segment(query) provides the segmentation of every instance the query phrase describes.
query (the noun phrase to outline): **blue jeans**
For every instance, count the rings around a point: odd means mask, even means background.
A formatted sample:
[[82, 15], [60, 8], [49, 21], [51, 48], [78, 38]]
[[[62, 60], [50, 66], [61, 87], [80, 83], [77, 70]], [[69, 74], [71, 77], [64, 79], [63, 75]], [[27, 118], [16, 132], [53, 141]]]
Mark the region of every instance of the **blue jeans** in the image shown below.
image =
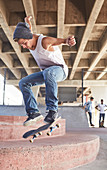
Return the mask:
[[45, 109], [48, 110], [52, 110], [56, 111], [58, 108], [57, 90], [57, 82], [58, 82], [62, 81], [66, 79], [66, 76], [64, 71], [62, 67], [60, 66], [51, 66], [42, 71], [34, 73], [25, 77], [21, 79], [19, 83], [19, 87], [23, 95], [25, 106], [26, 112], [29, 113], [39, 112], [39, 111], [36, 100], [31, 89], [32, 85], [33, 86], [41, 85], [45, 83], [46, 89], [46, 96], [45, 100], [47, 108]]
[[101, 118], [102, 118], [104, 122], [105, 117], [105, 113], [100, 113], [99, 122], [99, 126], [101, 123]]
[[89, 119], [91, 125], [92, 123], [92, 112], [88, 112], [89, 116]]

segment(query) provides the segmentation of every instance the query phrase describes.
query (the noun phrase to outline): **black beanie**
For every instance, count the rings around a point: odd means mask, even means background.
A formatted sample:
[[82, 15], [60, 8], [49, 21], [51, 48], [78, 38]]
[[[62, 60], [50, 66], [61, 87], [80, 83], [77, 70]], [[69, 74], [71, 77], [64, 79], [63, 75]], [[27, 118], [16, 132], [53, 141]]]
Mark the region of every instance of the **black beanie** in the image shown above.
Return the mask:
[[22, 22], [18, 23], [15, 29], [13, 36], [13, 40], [22, 38], [23, 39], [32, 39], [33, 37], [33, 36], [30, 29], [29, 30], [29, 26], [28, 28], [26, 24], [27, 23]]

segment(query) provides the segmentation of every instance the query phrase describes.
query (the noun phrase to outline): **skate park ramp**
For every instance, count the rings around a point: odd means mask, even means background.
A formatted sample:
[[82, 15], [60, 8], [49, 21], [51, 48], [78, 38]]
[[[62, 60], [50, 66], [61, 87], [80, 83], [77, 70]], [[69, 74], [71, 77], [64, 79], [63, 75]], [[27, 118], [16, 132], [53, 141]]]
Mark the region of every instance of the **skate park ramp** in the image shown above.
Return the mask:
[[73, 107], [69, 106], [63, 106], [65, 107], [60, 107], [59, 110], [59, 114], [61, 114], [62, 118], [65, 119], [66, 119], [66, 127], [67, 131], [68, 131], [74, 128], [84, 128], [82, 129], [87, 128], [89, 128], [87, 117], [83, 108], [78, 106], [71, 106]]

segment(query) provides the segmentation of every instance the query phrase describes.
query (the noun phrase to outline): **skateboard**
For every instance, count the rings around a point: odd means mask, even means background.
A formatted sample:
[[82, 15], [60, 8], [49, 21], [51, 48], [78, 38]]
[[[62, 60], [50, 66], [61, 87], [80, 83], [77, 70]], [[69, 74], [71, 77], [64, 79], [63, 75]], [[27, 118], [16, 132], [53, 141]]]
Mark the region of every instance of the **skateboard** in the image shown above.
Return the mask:
[[31, 136], [33, 137], [29, 140], [32, 144], [34, 140], [38, 137], [42, 135], [42, 132], [49, 129], [49, 131], [45, 133], [49, 136], [51, 136], [52, 132], [61, 126], [59, 125], [61, 124], [57, 123], [60, 118], [61, 120], [61, 117], [58, 117], [55, 121], [50, 124], [46, 124], [42, 126], [39, 127], [39, 128], [32, 130], [31, 130], [27, 132], [23, 135], [23, 138], [27, 138]]

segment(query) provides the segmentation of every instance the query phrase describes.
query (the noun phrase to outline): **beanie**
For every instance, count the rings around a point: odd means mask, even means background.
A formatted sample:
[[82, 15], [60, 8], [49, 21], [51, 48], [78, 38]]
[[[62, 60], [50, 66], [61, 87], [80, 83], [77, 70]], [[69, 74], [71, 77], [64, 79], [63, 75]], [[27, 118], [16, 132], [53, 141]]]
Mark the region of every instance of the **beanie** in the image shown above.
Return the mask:
[[33, 37], [33, 36], [30, 29], [29, 28], [26, 23], [22, 22], [19, 22], [16, 27], [13, 35], [13, 40], [22, 38], [23, 39], [32, 39]]

